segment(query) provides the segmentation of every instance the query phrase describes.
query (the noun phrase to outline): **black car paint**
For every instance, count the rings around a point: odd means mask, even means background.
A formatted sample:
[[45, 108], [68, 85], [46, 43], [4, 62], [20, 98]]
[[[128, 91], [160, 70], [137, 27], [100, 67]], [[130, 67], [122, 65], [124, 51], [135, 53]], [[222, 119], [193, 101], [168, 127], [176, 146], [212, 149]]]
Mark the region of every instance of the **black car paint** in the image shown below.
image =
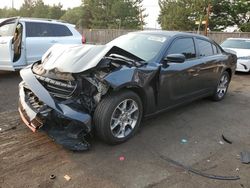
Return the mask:
[[[205, 37], [182, 33], [171, 38], [166, 43], [163, 50], [156, 58], [156, 62], [149, 63], [143, 67], [128, 69], [128, 70], [110, 73], [106, 78], [113, 78], [108, 80], [110, 85], [115, 89], [130, 88], [134, 88], [137, 93], [143, 98], [144, 108], [144, 116], [148, 117], [163, 111], [182, 104], [188, 102], [211, 95], [214, 91], [217, 85], [218, 80], [223, 71], [228, 70], [231, 76], [233, 74], [236, 66], [235, 64], [236, 56], [223, 51], [215, 42]], [[199, 57], [199, 49], [196, 44], [197, 57], [196, 59], [188, 60], [182, 63], [168, 62], [164, 62], [164, 57], [173, 41], [181, 37], [192, 37], [196, 42], [196, 38], [206, 40], [216, 45], [220, 49], [221, 53], [212, 56], [204, 57]], [[139, 71], [142, 79], [136, 79]], [[126, 79], [126, 83], [124, 83], [124, 78]]]
[[[143, 103], [143, 113], [144, 117], [148, 117], [182, 104], [213, 94], [220, 76], [225, 70], [229, 71], [230, 75], [234, 73], [236, 66], [236, 56], [223, 51], [219, 46], [208, 38], [196, 35], [183, 33], [173, 33], [168, 38], [163, 47], [157, 56], [146, 64], [142, 62], [141, 66], [130, 66], [122, 65], [121, 68], [110, 72], [101, 80], [109, 85], [112, 91], [117, 91], [126, 88], [130, 89], [137, 93], [141, 98]], [[69, 119], [83, 127], [85, 133], [87, 134], [92, 130], [91, 121], [91, 115], [86, 112], [71, 108], [70, 105], [65, 104], [54, 99], [36, 79], [32, 72], [32, 66], [29, 67], [21, 71], [21, 76], [30, 89], [36, 94], [36, 96], [50, 107], [56, 111], [56, 117]], [[166, 56], [167, 52], [173, 41], [181, 37], [191, 37], [195, 41], [196, 55], [196, 59], [187, 60], [182, 63], [168, 62], [164, 60]], [[68, 132], [58, 131], [52, 129], [48, 129], [46, 128], [49, 135], [59, 143], [73, 150], [87, 150], [89, 147], [85, 140], [77, 141], [67, 140], [64, 134], [73, 135]], [[216, 45], [220, 49], [220, 53], [216, 55], [205, 57], [200, 57], [199, 49], [195, 38], [200, 38], [208, 41]], [[129, 56], [137, 61], [141, 59], [132, 56], [123, 50], [123, 54]], [[98, 71], [99, 64], [97, 67], [87, 71]], [[115, 48], [115, 53], [120, 53], [119, 48]], [[148, 34], [158, 35], [153, 32]], [[81, 131], [76, 131], [78, 135]]]

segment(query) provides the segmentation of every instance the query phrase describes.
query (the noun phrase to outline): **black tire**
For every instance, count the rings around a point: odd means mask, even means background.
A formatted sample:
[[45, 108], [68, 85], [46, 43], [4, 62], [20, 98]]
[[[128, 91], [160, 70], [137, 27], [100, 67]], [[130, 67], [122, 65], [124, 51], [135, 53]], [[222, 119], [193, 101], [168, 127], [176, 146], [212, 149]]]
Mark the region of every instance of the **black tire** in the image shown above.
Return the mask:
[[[126, 141], [132, 137], [137, 131], [140, 125], [141, 119], [142, 119], [143, 109], [142, 103], [140, 98], [137, 94], [132, 91], [128, 90], [120, 90], [122, 91], [114, 92], [104, 98], [98, 105], [94, 113], [94, 117], [93, 119], [94, 121], [95, 131], [98, 137], [105, 142], [109, 144], [118, 144]], [[131, 103], [131, 106], [136, 103], [136, 104], [138, 108], [138, 114], [137, 111], [132, 113], [136, 114], [135, 118], [139, 118], [135, 121], [133, 125], [134, 127], [128, 125], [124, 126], [124, 130], [127, 129], [127, 130], [123, 132], [128, 132], [131, 131], [128, 135], [125, 136], [125, 133], [123, 138], [120, 138], [114, 135], [115, 129], [111, 131], [111, 126], [113, 119], [112, 120], [113, 115], [119, 112], [120, 108], [118, 108], [119, 105], [123, 105], [124, 100], [125, 101], [129, 101], [124, 103], [128, 104]], [[114, 126], [119, 130], [123, 129], [122, 128], [123, 122], [121, 125], [117, 124], [120, 126]], [[121, 113], [117, 119], [121, 119], [120, 117], [125, 113]], [[127, 122], [128, 121], [134, 122], [131, 119], [127, 118]], [[121, 122], [125, 121], [123, 118]], [[133, 103], [134, 100], [135, 103]]]
[[[224, 71], [221, 75], [218, 81], [218, 83], [213, 95], [212, 96], [212, 100], [215, 101], [219, 101], [223, 100], [226, 95], [230, 81], [231, 78], [228, 72], [226, 71]], [[223, 77], [224, 78], [228, 81], [224, 84], [225, 86], [225, 88], [224, 89], [220, 89], [221, 85], [223, 81]]]

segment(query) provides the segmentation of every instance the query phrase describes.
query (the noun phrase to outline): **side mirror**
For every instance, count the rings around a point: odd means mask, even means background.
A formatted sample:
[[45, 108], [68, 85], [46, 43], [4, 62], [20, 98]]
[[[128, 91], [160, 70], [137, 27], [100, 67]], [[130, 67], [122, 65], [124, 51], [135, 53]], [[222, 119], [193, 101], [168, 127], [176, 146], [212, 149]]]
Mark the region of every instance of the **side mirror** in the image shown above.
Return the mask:
[[186, 59], [186, 57], [182, 54], [170, 54], [168, 55], [164, 58], [164, 59], [165, 62], [170, 63], [168, 62], [177, 63], [183, 63]]

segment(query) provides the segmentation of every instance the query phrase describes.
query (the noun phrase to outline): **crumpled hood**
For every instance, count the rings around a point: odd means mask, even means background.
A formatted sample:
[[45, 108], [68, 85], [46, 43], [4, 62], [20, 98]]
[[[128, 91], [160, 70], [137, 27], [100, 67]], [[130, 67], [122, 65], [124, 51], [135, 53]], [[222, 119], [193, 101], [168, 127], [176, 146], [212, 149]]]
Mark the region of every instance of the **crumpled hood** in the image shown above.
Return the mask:
[[54, 45], [43, 55], [42, 60], [43, 68], [46, 70], [51, 70], [55, 69], [61, 72], [76, 73], [82, 72], [86, 70], [90, 69], [96, 66], [105, 55], [111, 50], [113, 46], [101, 45], [67, 45], [57, 44], [55, 45]]

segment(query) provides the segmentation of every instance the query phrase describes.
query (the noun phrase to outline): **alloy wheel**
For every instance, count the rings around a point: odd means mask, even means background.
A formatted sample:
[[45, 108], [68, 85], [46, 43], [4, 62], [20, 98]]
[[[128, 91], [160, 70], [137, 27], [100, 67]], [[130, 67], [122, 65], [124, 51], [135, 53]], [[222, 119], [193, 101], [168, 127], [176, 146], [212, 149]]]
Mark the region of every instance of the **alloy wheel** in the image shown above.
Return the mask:
[[226, 93], [228, 87], [229, 81], [229, 79], [227, 75], [225, 74], [221, 76], [220, 81], [217, 88], [217, 94], [219, 98], [222, 98]]
[[119, 138], [119, 139], [127, 137], [134, 129], [136, 125], [139, 118], [139, 111], [138, 104], [132, 99], [125, 99], [116, 107], [112, 114], [111, 119], [110, 125], [111, 131], [114, 137]]

